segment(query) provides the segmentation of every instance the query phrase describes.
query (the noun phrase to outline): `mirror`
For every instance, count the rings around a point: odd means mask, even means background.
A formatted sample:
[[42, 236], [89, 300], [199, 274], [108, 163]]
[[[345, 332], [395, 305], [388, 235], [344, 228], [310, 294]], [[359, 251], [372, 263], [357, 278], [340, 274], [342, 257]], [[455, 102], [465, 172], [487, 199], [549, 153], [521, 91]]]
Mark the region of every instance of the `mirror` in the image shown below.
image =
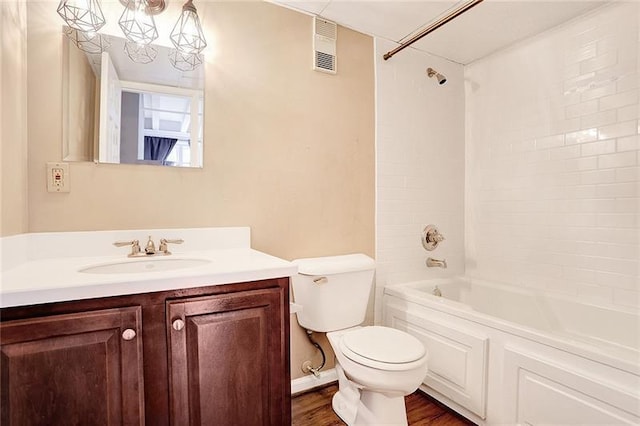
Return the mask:
[[110, 47], [101, 54], [89, 54], [82, 51], [65, 35], [63, 27], [63, 161], [95, 161], [101, 163], [132, 164], [145, 164], [184, 167], [202, 167], [203, 139], [203, 120], [204, 66], [200, 65], [194, 71], [180, 71], [169, 62], [170, 49], [162, 46], [153, 46], [157, 53], [153, 61], [146, 64], [134, 62], [125, 49], [125, 39], [109, 35]]

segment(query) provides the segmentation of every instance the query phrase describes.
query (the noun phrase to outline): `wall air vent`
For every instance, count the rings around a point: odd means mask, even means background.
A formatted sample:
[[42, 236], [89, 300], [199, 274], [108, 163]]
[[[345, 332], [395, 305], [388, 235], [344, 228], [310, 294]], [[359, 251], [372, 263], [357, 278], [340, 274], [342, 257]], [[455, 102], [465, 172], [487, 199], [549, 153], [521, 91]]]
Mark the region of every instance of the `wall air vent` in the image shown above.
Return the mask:
[[336, 43], [337, 37], [337, 24], [317, 17], [314, 20], [313, 42], [314, 58], [314, 64], [313, 69], [319, 71], [335, 74], [337, 70]]

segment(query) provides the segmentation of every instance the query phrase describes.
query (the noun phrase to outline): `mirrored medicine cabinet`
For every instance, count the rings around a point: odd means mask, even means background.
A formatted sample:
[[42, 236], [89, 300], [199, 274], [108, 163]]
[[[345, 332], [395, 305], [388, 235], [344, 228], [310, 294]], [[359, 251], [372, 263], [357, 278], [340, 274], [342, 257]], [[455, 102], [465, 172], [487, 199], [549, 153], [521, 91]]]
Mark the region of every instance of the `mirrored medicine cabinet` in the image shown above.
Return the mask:
[[158, 53], [152, 62], [145, 64], [134, 62], [125, 51], [125, 39], [109, 35], [110, 47], [100, 54], [89, 54], [82, 51], [65, 35], [63, 26], [63, 103], [62, 107], [63, 124], [63, 161], [92, 161], [115, 164], [144, 164], [181, 167], [203, 167], [203, 133], [204, 65], [199, 66], [194, 71], [182, 71], [175, 68], [168, 59], [170, 49], [162, 46], [154, 46]]

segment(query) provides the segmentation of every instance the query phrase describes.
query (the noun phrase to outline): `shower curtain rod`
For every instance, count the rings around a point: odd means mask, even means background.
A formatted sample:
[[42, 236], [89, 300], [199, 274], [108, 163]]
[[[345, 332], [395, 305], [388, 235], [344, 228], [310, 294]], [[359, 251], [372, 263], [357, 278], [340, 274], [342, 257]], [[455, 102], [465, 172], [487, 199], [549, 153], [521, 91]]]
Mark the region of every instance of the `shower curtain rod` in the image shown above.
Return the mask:
[[399, 46], [383, 55], [383, 59], [387, 60], [400, 51], [414, 43], [457, 17], [482, 2], [484, 0], [471, 0], [454, 10], [450, 13], [434, 22], [407, 41], [399, 45]]

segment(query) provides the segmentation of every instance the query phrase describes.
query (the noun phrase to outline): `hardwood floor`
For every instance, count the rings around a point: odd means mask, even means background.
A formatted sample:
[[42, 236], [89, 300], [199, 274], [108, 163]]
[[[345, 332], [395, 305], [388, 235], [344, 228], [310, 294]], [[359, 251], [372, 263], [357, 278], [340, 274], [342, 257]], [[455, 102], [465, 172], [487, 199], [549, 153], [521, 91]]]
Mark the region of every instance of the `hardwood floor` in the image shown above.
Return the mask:
[[[296, 396], [292, 401], [292, 426], [340, 426], [345, 425], [333, 411], [331, 405], [332, 396], [339, 388], [335, 384]], [[432, 425], [441, 426], [467, 426], [475, 425], [421, 392], [417, 391], [405, 398], [407, 409], [408, 424], [412, 426]]]

